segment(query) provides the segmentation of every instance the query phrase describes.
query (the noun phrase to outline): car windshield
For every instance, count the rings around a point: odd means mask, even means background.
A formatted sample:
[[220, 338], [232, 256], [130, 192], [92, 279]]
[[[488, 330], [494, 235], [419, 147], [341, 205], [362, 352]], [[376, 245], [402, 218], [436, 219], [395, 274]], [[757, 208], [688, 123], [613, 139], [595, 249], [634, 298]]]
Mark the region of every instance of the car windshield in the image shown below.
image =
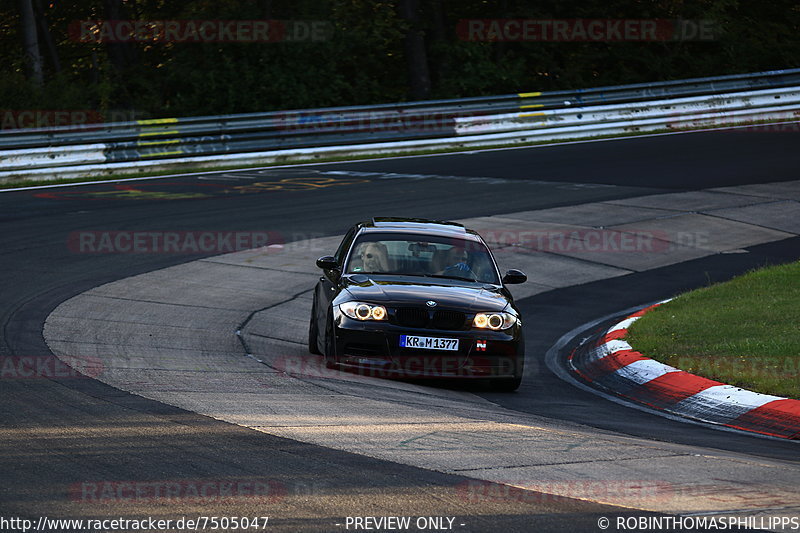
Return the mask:
[[457, 238], [414, 235], [366, 234], [356, 239], [345, 269], [346, 273], [383, 274], [396, 274], [457, 279], [495, 284], [500, 283], [490, 252], [481, 242]]

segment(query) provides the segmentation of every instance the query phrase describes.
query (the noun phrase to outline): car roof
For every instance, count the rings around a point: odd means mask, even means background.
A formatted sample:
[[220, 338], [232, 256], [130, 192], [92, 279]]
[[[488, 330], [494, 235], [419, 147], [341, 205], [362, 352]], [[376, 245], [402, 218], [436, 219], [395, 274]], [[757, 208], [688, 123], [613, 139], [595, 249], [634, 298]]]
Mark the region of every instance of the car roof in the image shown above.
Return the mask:
[[447, 237], [456, 237], [468, 240], [480, 240], [479, 235], [474, 231], [466, 228], [461, 224], [453, 222], [415, 218], [385, 217], [375, 217], [360, 224], [363, 233], [405, 233], [431, 235]]

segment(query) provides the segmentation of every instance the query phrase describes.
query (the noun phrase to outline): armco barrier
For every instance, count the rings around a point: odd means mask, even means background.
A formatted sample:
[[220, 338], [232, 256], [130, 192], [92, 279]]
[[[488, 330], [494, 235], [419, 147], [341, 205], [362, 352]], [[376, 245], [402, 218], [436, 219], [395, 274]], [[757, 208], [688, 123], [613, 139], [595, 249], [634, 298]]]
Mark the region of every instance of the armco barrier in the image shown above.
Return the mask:
[[365, 106], [358, 106], [219, 116], [168, 118], [104, 124], [86, 124], [50, 128], [0, 131], [0, 148], [29, 148], [45, 146], [99, 142], [119, 142], [174, 135], [180, 137], [228, 134], [238, 132], [270, 130], [291, 131], [315, 130], [323, 125], [346, 131], [358, 130], [358, 124], [371, 124], [377, 121], [400, 124], [410, 117], [437, 117], [440, 124], [446, 117], [471, 116], [537, 109], [555, 109], [564, 107], [608, 104], [795, 86], [800, 85], [800, 68], [755, 73], [595, 88], [567, 91], [519, 93], [510, 95]]
[[533, 124], [542, 127], [557, 127], [578, 126], [590, 124], [608, 124], [616, 122], [631, 122], [644, 119], [664, 119], [663, 123], [665, 128], [686, 117], [701, 114], [733, 114], [738, 111], [757, 111], [786, 108], [792, 111], [800, 108], [800, 88], [784, 88], [709, 96], [671, 99], [648, 102], [618, 104], [543, 111], [531, 113], [520, 113], [456, 119], [456, 133], [460, 135], [512, 131], [529, 130]]
[[0, 171], [0, 182], [21, 179], [45, 180], [57, 177], [67, 179], [91, 176], [107, 176], [145, 171], [172, 171], [201, 167], [208, 168], [255, 165], [355, 156], [398, 154], [423, 150], [440, 150], [487, 146], [508, 145], [528, 142], [561, 140], [636, 132], [658, 131], [667, 128], [678, 129], [726, 125], [762, 120], [797, 120], [798, 109], [773, 108], [740, 110], [730, 113], [704, 113], [676, 118], [667, 122], [662, 118], [576, 126], [435, 139], [306, 148], [200, 156], [175, 157], [168, 159], [143, 160], [112, 163], [26, 169], [14, 171]]
[[800, 69], [548, 93], [536, 93], [376, 106], [346, 107], [226, 116], [161, 119], [121, 123], [91, 124], [35, 130], [0, 131], [0, 181], [83, 177], [135, 172], [142, 169], [167, 170], [201, 166], [255, 165], [303, 159], [395, 153], [429, 149], [444, 149], [566, 139], [761, 121], [796, 120], [800, 114]]

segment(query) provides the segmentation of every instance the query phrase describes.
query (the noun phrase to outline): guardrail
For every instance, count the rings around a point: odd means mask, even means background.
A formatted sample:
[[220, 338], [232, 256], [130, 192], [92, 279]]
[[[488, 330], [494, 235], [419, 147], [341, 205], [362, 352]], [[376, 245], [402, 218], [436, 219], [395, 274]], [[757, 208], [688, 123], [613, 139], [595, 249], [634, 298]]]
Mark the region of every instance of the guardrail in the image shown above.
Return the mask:
[[758, 121], [793, 120], [800, 118], [800, 69], [590, 89], [370, 106], [361, 106], [208, 117], [179, 118], [0, 132], [0, 182], [23, 178], [48, 179], [135, 172], [143, 168], [161, 170], [191, 166], [220, 166], [261, 164], [292, 160], [493, 145], [718, 125]]

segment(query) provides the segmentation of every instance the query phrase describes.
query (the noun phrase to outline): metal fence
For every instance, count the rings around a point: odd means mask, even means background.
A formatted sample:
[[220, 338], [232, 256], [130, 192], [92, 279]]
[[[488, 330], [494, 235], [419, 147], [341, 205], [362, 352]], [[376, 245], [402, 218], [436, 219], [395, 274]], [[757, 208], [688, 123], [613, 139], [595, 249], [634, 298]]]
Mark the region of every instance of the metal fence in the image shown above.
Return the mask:
[[285, 159], [322, 157], [501, 144], [739, 123], [763, 120], [797, 120], [800, 106], [800, 68], [747, 74], [553, 92], [537, 92], [488, 97], [219, 116], [175, 118], [58, 127], [43, 129], [0, 131], [0, 180], [64, 177], [132, 172], [144, 168], [163, 169], [199, 165], [210, 166], [269, 163]]

